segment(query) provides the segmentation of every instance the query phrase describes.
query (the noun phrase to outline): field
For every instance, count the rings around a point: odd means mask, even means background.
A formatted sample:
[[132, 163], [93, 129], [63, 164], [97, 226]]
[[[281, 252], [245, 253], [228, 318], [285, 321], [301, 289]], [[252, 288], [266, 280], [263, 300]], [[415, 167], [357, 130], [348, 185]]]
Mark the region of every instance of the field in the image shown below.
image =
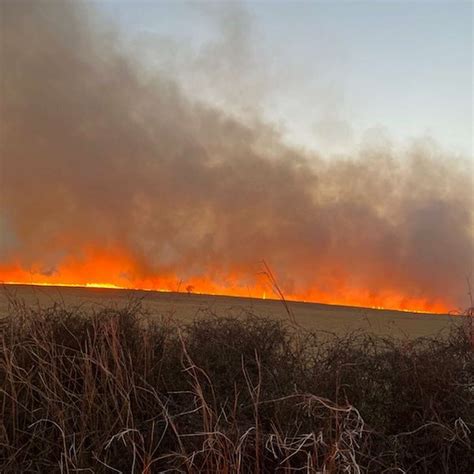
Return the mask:
[[153, 293], [95, 289], [12, 286], [3, 287], [0, 323], [0, 473], [32, 472], [159, 473], [314, 473], [470, 473], [474, 471], [474, 403], [474, 353], [465, 318], [296, 303], [289, 303], [289, 310], [279, 301], [166, 293]]
[[[122, 307], [133, 299], [140, 299], [144, 308], [153, 316], [171, 317], [183, 322], [189, 322], [196, 318], [211, 314], [219, 316], [240, 316], [246, 312], [278, 320], [288, 320], [288, 313], [284, 304], [277, 300], [205, 295], [181, 293], [150, 292], [146, 291], [69, 287], [51, 287], [20, 285], [4, 285], [0, 292], [0, 315], [8, 312], [9, 298], [13, 297], [24, 301], [27, 306], [49, 306], [55, 302], [69, 307], [78, 305], [87, 310], [108, 306]], [[456, 316], [433, 314], [413, 313], [401, 311], [340, 306], [298, 302], [288, 302], [288, 306], [297, 324], [307, 329], [341, 334], [358, 330], [379, 335], [412, 338], [437, 335], [459, 324], [461, 320]]]

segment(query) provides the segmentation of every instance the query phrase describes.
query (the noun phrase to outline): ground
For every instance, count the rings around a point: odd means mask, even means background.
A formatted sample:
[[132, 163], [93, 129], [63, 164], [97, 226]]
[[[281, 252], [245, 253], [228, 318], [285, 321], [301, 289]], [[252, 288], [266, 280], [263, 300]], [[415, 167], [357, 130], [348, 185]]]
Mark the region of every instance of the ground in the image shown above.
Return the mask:
[[[91, 308], [112, 305], [122, 306], [133, 298], [143, 298], [143, 307], [154, 316], [174, 317], [185, 322], [206, 314], [210, 311], [218, 315], [239, 315], [248, 311], [260, 316], [266, 316], [279, 319], [289, 317], [285, 305], [280, 301], [276, 300], [178, 293], [151, 292], [147, 291], [68, 287], [47, 287], [23, 285], [4, 285], [0, 292], [0, 315], [4, 315], [8, 312], [9, 298], [13, 296], [24, 300], [27, 305], [35, 305], [48, 306], [54, 303]], [[461, 322], [457, 316], [413, 313], [399, 311], [372, 309], [299, 302], [288, 302], [289, 308], [298, 324], [309, 329], [342, 333], [355, 330], [360, 330], [382, 335], [390, 335], [410, 338], [436, 335]]]

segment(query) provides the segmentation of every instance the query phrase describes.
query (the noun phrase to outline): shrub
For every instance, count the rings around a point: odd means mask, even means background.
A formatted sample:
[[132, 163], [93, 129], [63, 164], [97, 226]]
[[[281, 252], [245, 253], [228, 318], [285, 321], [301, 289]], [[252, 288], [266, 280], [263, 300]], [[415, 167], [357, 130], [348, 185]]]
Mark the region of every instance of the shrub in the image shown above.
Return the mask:
[[184, 326], [145, 314], [137, 301], [123, 308], [101, 308], [92, 314], [59, 305], [34, 310], [17, 303], [1, 324], [0, 371], [0, 472], [160, 472], [168, 470], [182, 472], [368, 472], [432, 472], [466, 473], [474, 471], [472, 436], [474, 425], [474, 359], [467, 334], [457, 329], [449, 337], [401, 341], [361, 334], [339, 336], [306, 332], [281, 322], [248, 314], [241, 318], [219, 318], [210, 314]]

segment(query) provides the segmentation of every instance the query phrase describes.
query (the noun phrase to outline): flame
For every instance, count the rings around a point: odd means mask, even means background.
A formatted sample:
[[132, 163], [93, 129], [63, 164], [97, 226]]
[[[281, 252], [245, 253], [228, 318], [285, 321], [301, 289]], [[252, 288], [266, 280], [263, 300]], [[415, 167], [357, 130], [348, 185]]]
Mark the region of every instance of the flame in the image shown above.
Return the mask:
[[[162, 272], [158, 275], [140, 272], [135, 261], [123, 251], [106, 251], [90, 248], [83, 252], [80, 258], [71, 256], [64, 259], [55, 269], [47, 271], [38, 264], [25, 269], [20, 263], [0, 265], [0, 282], [7, 283], [58, 286], [73, 286], [93, 288], [134, 289], [156, 291], [184, 291], [188, 287], [193, 293], [231, 296], [280, 299], [278, 295], [268, 279], [261, 273], [256, 272], [252, 275], [242, 269], [224, 274], [215, 271], [209, 276], [192, 276], [185, 279], [173, 271]], [[289, 300], [382, 309], [391, 309], [414, 312], [446, 313], [451, 309], [447, 303], [439, 299], [432, 299], [404, 295], [393, 289], [382, 288], [377, 292], [355, 288], [349, 288], [340, 282], [321, 289], [316, 285], [300, 291], [288, 292], [281, 288], [285, 298]]]

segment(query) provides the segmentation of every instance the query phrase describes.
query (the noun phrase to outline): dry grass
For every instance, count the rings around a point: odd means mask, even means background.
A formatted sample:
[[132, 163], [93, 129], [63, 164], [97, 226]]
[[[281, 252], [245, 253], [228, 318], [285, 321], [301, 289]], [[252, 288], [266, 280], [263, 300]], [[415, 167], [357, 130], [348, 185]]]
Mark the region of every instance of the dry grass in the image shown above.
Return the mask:
[[80, 308], [51, 307], [31, 309], [14, 300], [8, 317], [0, 323], [0, 472], [105, 472], [141, 473], [164, 472], [308, 472], [348, 473], [381, 472], [470, 473], [474, 468], [473, 438], [474, 422], [474, 360], [467, 333], [457, 330], [447, 338], [400, 341], [360, 334], [333, 336], [304, 332], [279, 322], [248, 315], [244, 319], [207, 317], [184, 326], [155, 318], [145, 318], [139, 303], [133, 302], [123, 309], [104, 308], [91, 315], [82, 313]]

